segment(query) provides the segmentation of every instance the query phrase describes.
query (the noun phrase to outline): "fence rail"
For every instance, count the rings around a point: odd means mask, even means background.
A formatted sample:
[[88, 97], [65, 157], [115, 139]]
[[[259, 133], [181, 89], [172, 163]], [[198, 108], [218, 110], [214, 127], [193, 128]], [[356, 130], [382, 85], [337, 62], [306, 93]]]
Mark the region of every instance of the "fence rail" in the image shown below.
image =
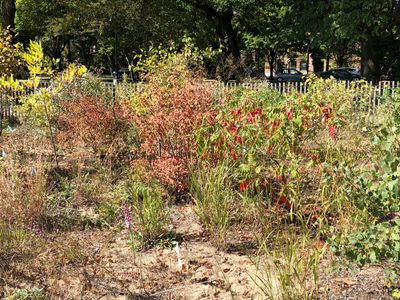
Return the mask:
[[[271, 89], [283, 94], [300, 93], [306, 93], [310, 86], [305, 82], [257, 82], [245, 83], [229, 82], [225, 84], [217, 81], [206, 81], [206, 84], [210, 84], [215, 89], [217, 94], [221, 96], [233, 89], [238, 88], [243, 88], [253, 90]], [[390, 81], [381, 81], [376, 84], [369, 82], [364, 84], [360, 84], [348, 82], [345, 83], [345, 87], [350, 90], [358, 91], [361, 89], [366, 89], [370, 90], [369, 103], [365, 103], [369, 112], [375, 112], [377, 106], [380, 104], [381, 98], [385, 93], [389, 93], [393, 95], [397, 89], [400, 89], [400, 82]], [[47, 88], [51, 85], [51, 81], [42, 81], [37, 89], [24, 88], [22, 91], [8, 93], [4, 91], [0, 96], [0, 120], [18, 118], [19, 116], [17, 107], [21, 98], [34, 93], [43, 88]], [[113, 82], [107, 81], [102, 81], [101, 83], [104, 90], [110, 93], [118, 95], [118, 93], [126, 92], [126, 87], [128, 86], [130, 90], [138, 90], [143, 87], [143, 83], [117, 83], [115, 86]]]

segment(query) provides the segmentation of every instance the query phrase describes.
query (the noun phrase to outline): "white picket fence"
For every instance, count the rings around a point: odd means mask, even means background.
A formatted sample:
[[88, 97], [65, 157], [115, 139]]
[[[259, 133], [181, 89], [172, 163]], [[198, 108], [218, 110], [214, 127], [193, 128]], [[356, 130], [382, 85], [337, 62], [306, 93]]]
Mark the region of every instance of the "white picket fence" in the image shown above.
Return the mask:
[[[271, 89], [283, 94], [300, 93], [306, 93], [309, 87], [307, 83], [299, 82], [253, 82], [245, 83], [229, 82], [225, 84], [221, 82], [209, 80], [204, 82], [215, 89], [217, 95], [222, 96], [233, 89], [241, 88], [253, 90], [258, 90]], [[380, 105], [381, 97], [386, 93], [394, 94], [396, 90], [400, 89], [400, 82], [388, 81], [381, 81], [376, 84], [370, 82], [361, 84], [346, 82], [346, 88], [353, 90], [356, 94], [356, 89], [368, 89], [370, 92], [368, 103], [363, 103], [363, 106], [367, 107], [370, 113], [374, 113], [377, 107]], [[5, 119], [18, 118], [18, 111], [17, 109], [20, 98], [26, 96], [35, 92], [35, 90], [26, 88], [22, 91], [10, 93], [4, 93], [0, 95], [0, 118]], [[120, 82], [115, 85], [112, 81], [103, 81], [102, 84], [105, 92], [118, 96], [118, 94], [127, 92], [127, 90], [139, 90], [143, 87], [143, 83], [122, 83]], [[48, 81], [42, 81], [38, 89], [47, 88], [52, 84]]]
[[[35, 89], [26, 87], [24, 87], [18, 91], [3, 91], [0, 95], [0, 121], [10, 119], [14, 119], [19, 117], [19, 113], [17, 108], [19, 104], [19, 99], [20, 99], [29, 95], [35, 93]], [[51, 85], [51, 81], [41, 81], [39, 85], [36, 90], [47, 88]]]
[[[363, 91], [369, 95], [367, 103], [360, 103], [356, 101], [354, 104], [360, 106], [370, 114], [374, 114], [381, 103], [382, 96], [390, 94], [392, 97], [397, 91], [400, 92], [400, 82], [396, 81], [380, 81], [376, 84], [369, 82], [344, 82], [346, 88], [354, 93], [355, 95]], [[305, 82], [281, 82], [243, 83], [229, 82], [225, 85], [221, 85], [220, 88], [222, 91], [240, 87], [253, 90], [271, 89], [283, 94], [301, 93], [302, 94], [307, 93], [310, 85]]]

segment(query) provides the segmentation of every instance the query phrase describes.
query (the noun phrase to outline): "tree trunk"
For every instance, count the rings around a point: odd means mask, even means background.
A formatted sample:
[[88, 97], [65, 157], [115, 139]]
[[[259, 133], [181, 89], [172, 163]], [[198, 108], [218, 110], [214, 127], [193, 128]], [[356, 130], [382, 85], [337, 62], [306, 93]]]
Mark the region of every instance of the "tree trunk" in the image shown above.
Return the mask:
[[[227, 56], [231, 54], [235, 62], [240, 62], [240, 48], [238, 40], [238, 35], [232, 24], [233, 15], [233, 11], [232, 7], [228, 8], [225, 12], [219, 12], [209, 5], [201, 1], [195, 0], [186, 0], [187, 3], [198, 9], [202, 11], [206, 16], [213, 24], [219, 38], [221, 44], [228, 47], [227, 52]], [[227, 43], [223, 42], [226, 38]]]
[[325, 71], [329, 71], [330, 67], [330, 55], [327, 55], [326, 60], [326, 64]]
[[314, 70], [312, 70], [316, 73], [320, 73], [324, 71], [324, 64], [322, 60], [323, 55], [320, 49], [318, 48], [313, 48], [311, 52], [311, 56], [313, 60], [313, 66]]
[[229, 12], [229, 13], [225, 15], [221, 18], [221, 22], [223, 25], [224, 30], [227, 36], [227, 38], [231, 54], [236, 62], [240, 61], [240, 48], [239, 46], [237, 33], [234, 29], [232, 24], [233, 12]]
[[345, 54], [339, 53], [341, 54], [337, 54], [336, 57], [336, 62], [338, 66], [339, 67], [343, 67], [345, 62]]
[[276, 60], [276, 56], [277, 56], [275, 51], [271, 49], [269, 50], [267, 50], [267, 57], [270, 69], [270, 74], [269, 79], [273, 80], [273, 74], [275, 70]]
[[68, 62], [71, 63], [72, 61], [72, 50], [71, 43], [71, 39], [68, 39], [67, 44], [68, 58]]
[[306, 57], [307, 55], [306, 64], [306, 73], [309, 74], [309, 70], [310, 58], [310, 42], [311, 44], [310, 40], [307, 44], [307, 52]]
[[15, 24], [16, 4], [16, 0], [1, 0], [1, 7], [2, 23], [2, 27], [5, 29], [9, 28], [11, 29], [15, 29]]
[[361, 46], [362, 53], [361, 54], [361, 72], [362, 76], [366, 78], [369, 81], [379, 81], [381, 73], [382, 58], [379, 52], [379, 47], [380, 47], [378, 38], [370, 35], [366, 35], [364, 40], [362, 41]]
[[339, 67], [344, 67], [347, 61], [347, 57], [349, 53], [350, 45], [350, 41], [347, 39], [340, 39], [342, 40], [338, 40], [336, 45], [334, 48], [337, 50], [335, 51], [334, 52], [334, 56], [336, 63], [338, 66]]

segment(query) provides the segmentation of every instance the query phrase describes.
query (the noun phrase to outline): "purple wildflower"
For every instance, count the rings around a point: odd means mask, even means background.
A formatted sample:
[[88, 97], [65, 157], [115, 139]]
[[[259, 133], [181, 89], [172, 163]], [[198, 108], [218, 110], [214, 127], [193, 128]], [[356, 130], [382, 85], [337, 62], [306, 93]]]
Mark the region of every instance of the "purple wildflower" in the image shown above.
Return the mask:
[[41, 228], [36, 225], [32, 225], [30, 229], [33, 234], [38, 237], [50, 241], [55, 239], [51, 237], [46, 234]]
[[129, 229], [130, 230], [132, 226], [132, 223], [131, 212], [127, 202], [125, 202], [124, 205], [123, 209], [124, 217], [125, 228]]

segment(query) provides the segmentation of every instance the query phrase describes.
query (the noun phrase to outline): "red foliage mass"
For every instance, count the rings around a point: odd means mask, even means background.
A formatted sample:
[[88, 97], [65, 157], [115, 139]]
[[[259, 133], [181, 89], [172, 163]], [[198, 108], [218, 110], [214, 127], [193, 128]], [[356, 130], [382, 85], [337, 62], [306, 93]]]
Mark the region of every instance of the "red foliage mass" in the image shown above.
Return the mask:
[[138, 102], [144, 107], [145, 113], [134, 114], [134, 119], [141, 142], [140, 152], [148, 161], [154, 176], [162, 183], [168, 187], [182, 192], [187, 187], [187, 176], [189, 168], [196, 158], [197, 145], [195, 139], [195, 133], [202, 125], [211, 122], [214, 118], [215, 113], [212, 107], [213, 96], [212, 90], [199, 80], [188, 78], [181, 79], [171, 76], [167, 86], [160, 87], [158, 82], [150, 81], [143, 92], [138, 95]]
[[128, 128], [133, 123], [129, 113], [130, 109], [117, 102], [114, 107], [101, 103], [101, 99], [89, 96], [85, 96], [78, 99], [74, 99], [70, 101], [65, 101], [62, 105], [62, 110], [58, 119], [58, 123], [60, 130], [58, 136], [58, 141], [66, 145], [71, 146], [81, 143], [92, 148], [96, 152], [107, 155], [113, 155], [120, 150], [121, 142], [126, 136]]

